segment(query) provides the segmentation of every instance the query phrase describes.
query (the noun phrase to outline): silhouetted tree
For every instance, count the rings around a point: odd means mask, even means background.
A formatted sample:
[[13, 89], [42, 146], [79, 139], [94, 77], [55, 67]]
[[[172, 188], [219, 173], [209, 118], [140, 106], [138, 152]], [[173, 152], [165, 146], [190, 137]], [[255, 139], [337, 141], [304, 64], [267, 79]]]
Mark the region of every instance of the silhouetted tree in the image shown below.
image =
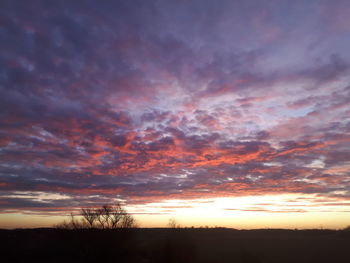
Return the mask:
[[[117, 228], [121, 221], [122, 223], [123, 227], [125, 224], [124, 225], [122, 221], [125, 220], [130, 220], [126, 218], [132, 218], [133, 222], [134, 221], [133, 217], [126, 212], [126, 210], [121, 207], [119, 203], [116, 206], [111, 209], [110, 216], [111, 228]], [[132, 224], [128, 227], [132, 227], [134, 225]], [[126, 228], [125, 226], [124, 228]]]
[[100, 208], [82, 208], [80, 215], [82, 216], [80, 221], [76, 219], [72, 213], [70, 216], [70, 220], [67, 222], [65, 221], [55, 227], [59, 227], [57, 228], [72, 229], [99, 228], [104, 229], [129, 228], [136, 227], [136, 222], [132, 215], [128, 214], [126, 210], [118, 203], [115, 205], [104, 205]]
[[81, 210], [81, 214], [86, 221], [89, 225], [90, 228], [92, 228], [94, 227], [94, 223], [97, 219], [98, 215], [95, 210], [96, 209], [86, 208], [82, 208]]
[[97, 219], [97, 220], [99, 223], [99, 227], [103, 229], [108, 227], [106, 226], [108, 222], [109, 213], [108, 209], [106, 205], [105, 204], [102, 208], [96, 209]]
[[123, 228], [132, 228], [132, 227], [136, 226], [135, 221], [135, 220], [130, 214], [126, 214], [122, 217], [121, 226]]
[[81, 221], [77, 220], [74, 214], [72, 213], [71, 213], [68, 221], [64, 220], [63, 222], [58, 224], [55, 226], [56, 228], [65, 229], [81, 229], [88, 228], [88, 227], [84, 219], [81, 219]]
[[171, 228], [179, 228], [181, 227], [180, 224], [178, 224], [175, 218], [170, 218], [168, 223], [168, 227]]

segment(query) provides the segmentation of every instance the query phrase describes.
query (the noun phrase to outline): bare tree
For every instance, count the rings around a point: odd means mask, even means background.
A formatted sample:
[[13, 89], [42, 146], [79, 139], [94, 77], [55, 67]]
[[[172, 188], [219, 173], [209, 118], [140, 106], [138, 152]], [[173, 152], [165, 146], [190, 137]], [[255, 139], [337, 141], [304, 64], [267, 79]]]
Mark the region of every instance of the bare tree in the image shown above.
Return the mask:
[[104, 229], [106, 224], [105, 225], [104, 209], [102, 208], [98, 208], [100, 209], [96, 209], [97, 219], [98, 223], [99, 223], [98, 227]]
[[84, 220], [78, 221], [73, 213], [70, 213], [70, 215], [68, 221], [64, 220], [63, 222], [58, 224], [55, 226], [56, 228], [65, 229], [80, 229], [87, 228], [87, 225]]
[[100, 212], [98, 214], [99, 218], [99, 222], [101, 222], [102, 228], [111, 228], [110, 219], [111, 219], [111, 215], [113, 207], [108, 205], [103, 205], [101, 209], [97, 210]]
[[131, 215], [127, 214], [126, 214], [122, 217], [121, 228], [132, 228], [136, 226], [135, 221], [135, 220]]
[[94, 223], [97, 219], [98, 215], [95, 210], [96, 209], [88, 208], [82, 208], [81, 211], [81, 215], [82, 215], [84, 220], [88, 223], [90, 228], [92, 228], [94, 227]]
[[100, 208], [82, 208], [80, 213], [81, 217], [81, 221], [77, 220], [71, 212], [70, 218], [68, 222], [65, 221], [55, 227], [59, 227], [57, 228], [72, 229], [99, 228], [104, 229], [129, 228], [136, 227], [136, 222], [132, 215], [128, 214], [126, 210], [118, 203], [115, 205], [104, 205]]
[[111, 213], [110, 219], [111, 223], [111, 228], [117, 228], [121, 221], [125, 219], [125, 217], [131, 217], [131, 216], [127, 214], [126, 210], [121, 207], [119, 203], [113, 208], [113, 209]]
[[175, 218], [170, 218], [168, 223], [168, 227], [171, 228], [180, 228], [181, 226], [179, 223], [178, 224]]
[[83, 224], [81, 223], [76, 219], [75, 218], [74, 214], [72, 213], [70, 213], [70, 224], [73, 229], [79, 229], [83, 228]]

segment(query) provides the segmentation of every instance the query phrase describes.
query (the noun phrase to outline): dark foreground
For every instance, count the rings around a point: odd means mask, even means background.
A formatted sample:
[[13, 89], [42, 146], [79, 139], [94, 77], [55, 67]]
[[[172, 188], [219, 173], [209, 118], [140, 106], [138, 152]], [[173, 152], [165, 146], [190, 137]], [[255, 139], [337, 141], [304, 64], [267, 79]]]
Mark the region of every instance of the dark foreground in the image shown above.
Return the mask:
[[212, 263], [216, 262], [245, 263], [282, 263], [295, 262], [320, 263], [324, 262], [345, 263], [350, 263], [350, 231], [314, 230], [243, 230], [221, 229], [142, 229], [120, 230], [69, 230], [47, 229], [25, 229], [21, 230], [0, 230], [1, 262], [141, 262], [155, 262], [170, 263], [191, 262]]

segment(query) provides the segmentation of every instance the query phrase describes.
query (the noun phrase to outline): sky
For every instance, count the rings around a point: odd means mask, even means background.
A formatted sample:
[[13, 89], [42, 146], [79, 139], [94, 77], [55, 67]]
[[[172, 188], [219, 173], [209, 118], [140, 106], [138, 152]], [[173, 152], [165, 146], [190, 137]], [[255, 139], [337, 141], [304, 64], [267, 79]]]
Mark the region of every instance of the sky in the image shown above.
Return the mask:
[[103, 204], [121, 202], [143, 227], [165, 226], [170, 218], [174, 218], [183, 226], [221, 226], [239, 228], [281, 227], [286, 228], [342, 228], [350, 224], [350, 1], [344, 0], [264, 0], [225, 0], [91, 1], [19, 1], [2, 0], [0, 4], [0, 228], [52, 226], [72, 211], [76, 213], [82, 207], [95, 207]]

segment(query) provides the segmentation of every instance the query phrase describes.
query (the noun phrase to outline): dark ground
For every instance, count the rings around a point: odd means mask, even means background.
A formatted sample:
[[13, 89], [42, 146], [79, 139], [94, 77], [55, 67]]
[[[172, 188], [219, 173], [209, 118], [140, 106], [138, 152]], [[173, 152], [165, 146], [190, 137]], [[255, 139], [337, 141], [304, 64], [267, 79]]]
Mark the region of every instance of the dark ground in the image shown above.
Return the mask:
[[175, 263], [186, 262], [215, 263], [223, 262], [238, 263], [286, 263], [290, 262], [307, 263], [350, 263], [350, 231], [318, 230], [244, 230], [222, 229], [142, 229], [120, 230], [70, 230], [48, 229], [19, 229], [17, 230], [0, 230], [1, 254], [2, 262], [133, 262], [150, 262]]

